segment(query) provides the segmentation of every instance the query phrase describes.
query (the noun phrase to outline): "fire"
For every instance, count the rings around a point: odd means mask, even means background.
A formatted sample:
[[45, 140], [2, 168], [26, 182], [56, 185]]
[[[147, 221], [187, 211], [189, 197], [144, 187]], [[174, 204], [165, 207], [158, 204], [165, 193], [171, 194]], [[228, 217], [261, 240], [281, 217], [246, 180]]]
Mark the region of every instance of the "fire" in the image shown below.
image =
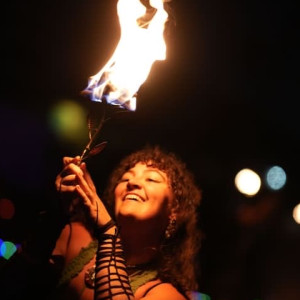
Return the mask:
[[147, 78], [153, 64], [157, 60], [166, 60], [166, 46], [163, 34], [168, 15], [164, 8], [164, 0], [150, 0], [144, 5], [138, 0], [119, 0], [117, 6], [117, 10], [121, 32], [120, 39], [118, 44], [113, 54], [103, 68], [95, 75], [90, 77], [88, 85], [84, 91], [90, 95], [91, 100], [100, 102], [105, 101], [110, 104], [118, 105], [127, 109], [132, 110], [136, 110], [136, 93]]

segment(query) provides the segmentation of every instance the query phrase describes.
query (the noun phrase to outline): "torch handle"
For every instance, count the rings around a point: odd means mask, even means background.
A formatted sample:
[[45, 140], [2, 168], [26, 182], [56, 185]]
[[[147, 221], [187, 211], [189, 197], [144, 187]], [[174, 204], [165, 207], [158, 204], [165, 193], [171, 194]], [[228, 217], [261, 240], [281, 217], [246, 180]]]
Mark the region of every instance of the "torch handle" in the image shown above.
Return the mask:
[[[89, 152], [92, 150], [93, 146], [93, 145], [98, 137], [105, 121], [106, 121], [106, 117], [105, 110], [104, 110], [101, 118], [98, 125], [94, 131], [93, 135], [91, 135], [89, 142], [88, 142], [83, 151], [80, 157], [80, 161], [77, 163], [79, 164], [85, 159], [89, 156]], [[89, 129], [90, 131], [91, 133], [91, 129]]]

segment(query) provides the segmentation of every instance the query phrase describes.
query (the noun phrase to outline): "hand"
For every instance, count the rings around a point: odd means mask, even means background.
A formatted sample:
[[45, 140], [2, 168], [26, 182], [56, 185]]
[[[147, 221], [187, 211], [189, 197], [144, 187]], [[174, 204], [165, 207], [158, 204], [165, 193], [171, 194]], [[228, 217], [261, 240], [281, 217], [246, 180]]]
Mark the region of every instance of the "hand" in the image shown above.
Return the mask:
[[80, 199], [81, 203], [86, 207], [90, 217], [92, 221], [96, 224], [99, 219], [100, 210], [99, 212], [100, 206], [103, 212], [103, 204], [97, 193], [97, 191], [93, 181], [89, 172], [88, 171], [85, 163], [81, 163], [79, 167], [80, 170], [76, 169], [76, 181], [75, 190]]
[[79, 156], [74, 157], [76, 158], [68, 157], [64, 157], [63, 160], [63, 169], [57, 176], [55, 182], [56, 189], [59, 193], [63, 194], [64, 193], [72, 193], [75, 191], [75, 187], [78, 182], [76, 179], [76, 173], [81, 172], [82, 172], [78, 165], [80, 160]]
[[78, 195], [75, 187], [77, 183], [73, 168], [77, 168], [80, 160], [80, 156], [76, 156], [75, 158], [71, 157], [63, 157], [63, 169], [57, 176], [55, 182], [55, 186], [58, 193], [59, 193], [62, 200], [62, 204], [64, 211], [68, 214], [74, 213], [75, 208], [78, 204], [79, 200], [78, 199]]
[[75, 158], [69, 157], [64, 157], [63, 159], [64, 167], [61, 173], [60, 172], [56, 178], [55, 184], [57, 191], [63, 195], [64, 195], [64, 200], [67, 198], [72, 198], [72, 201], [68, 203], [68, 211], [73, 210], [74, 206], [79, 204], [84, 205], [87, 209], [89, 216], [96, 226], [100, 227], [107, 223], [111, 218], [106, 208], [101, 200], [97, 194], [96, 188], [90, 175], [86, 167], [86, 165], [84, 162], [79, 165], [80, 159], [79, 155]]

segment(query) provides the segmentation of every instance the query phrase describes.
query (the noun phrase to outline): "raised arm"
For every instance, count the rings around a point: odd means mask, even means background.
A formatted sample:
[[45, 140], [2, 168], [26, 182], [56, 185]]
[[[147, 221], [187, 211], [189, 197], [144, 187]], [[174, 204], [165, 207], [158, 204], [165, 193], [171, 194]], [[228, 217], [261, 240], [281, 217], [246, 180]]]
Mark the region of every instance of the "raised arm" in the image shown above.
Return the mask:
[[73, 158], [66, 157], [64, 160], [64, 167], [62, 171], [56, 178], [56, 188], [62, 194], [64, 198], [72, 197], [77, 198], [78, 204], [85, 205], [88, 216], [94, 226], [94, 235], [98, 242], [98, 247], [96, 255], [96, 259], [94, 297], [95, 300], [113, 299], [120, 300], [130, 300], [134, 298], [130, 285], [128, 275], [126, 269], [126, 265], [119, 230], [102, 201], [98, 195], [95, 186], [84, 162], [78, 165], [79, 157]]

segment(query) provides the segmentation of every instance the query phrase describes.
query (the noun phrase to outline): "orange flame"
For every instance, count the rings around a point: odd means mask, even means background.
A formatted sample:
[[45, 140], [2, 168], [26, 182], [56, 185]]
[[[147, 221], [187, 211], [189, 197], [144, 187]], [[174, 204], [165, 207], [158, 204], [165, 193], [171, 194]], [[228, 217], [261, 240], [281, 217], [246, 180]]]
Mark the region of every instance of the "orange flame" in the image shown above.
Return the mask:
[[165, 60], [166, 56], [166, 46], [163, 34], [168, 15], [164, 8], [164, 0], [148, 0], [147, 7], [138, 0], [118, 0], [117, 9], [121, 30], [121, 34], [119, 42], [112, 56], [101, 70], [95, 75], [90, 77], [88, 85], [85, 91], [90, 94], [91, 100], [101, 102], [104, 100], [108, 103], [126, 108], [132, 110], [136, 110], [136, 94], [140, 87], [147, 78], [153, 63], [157, 60]]

